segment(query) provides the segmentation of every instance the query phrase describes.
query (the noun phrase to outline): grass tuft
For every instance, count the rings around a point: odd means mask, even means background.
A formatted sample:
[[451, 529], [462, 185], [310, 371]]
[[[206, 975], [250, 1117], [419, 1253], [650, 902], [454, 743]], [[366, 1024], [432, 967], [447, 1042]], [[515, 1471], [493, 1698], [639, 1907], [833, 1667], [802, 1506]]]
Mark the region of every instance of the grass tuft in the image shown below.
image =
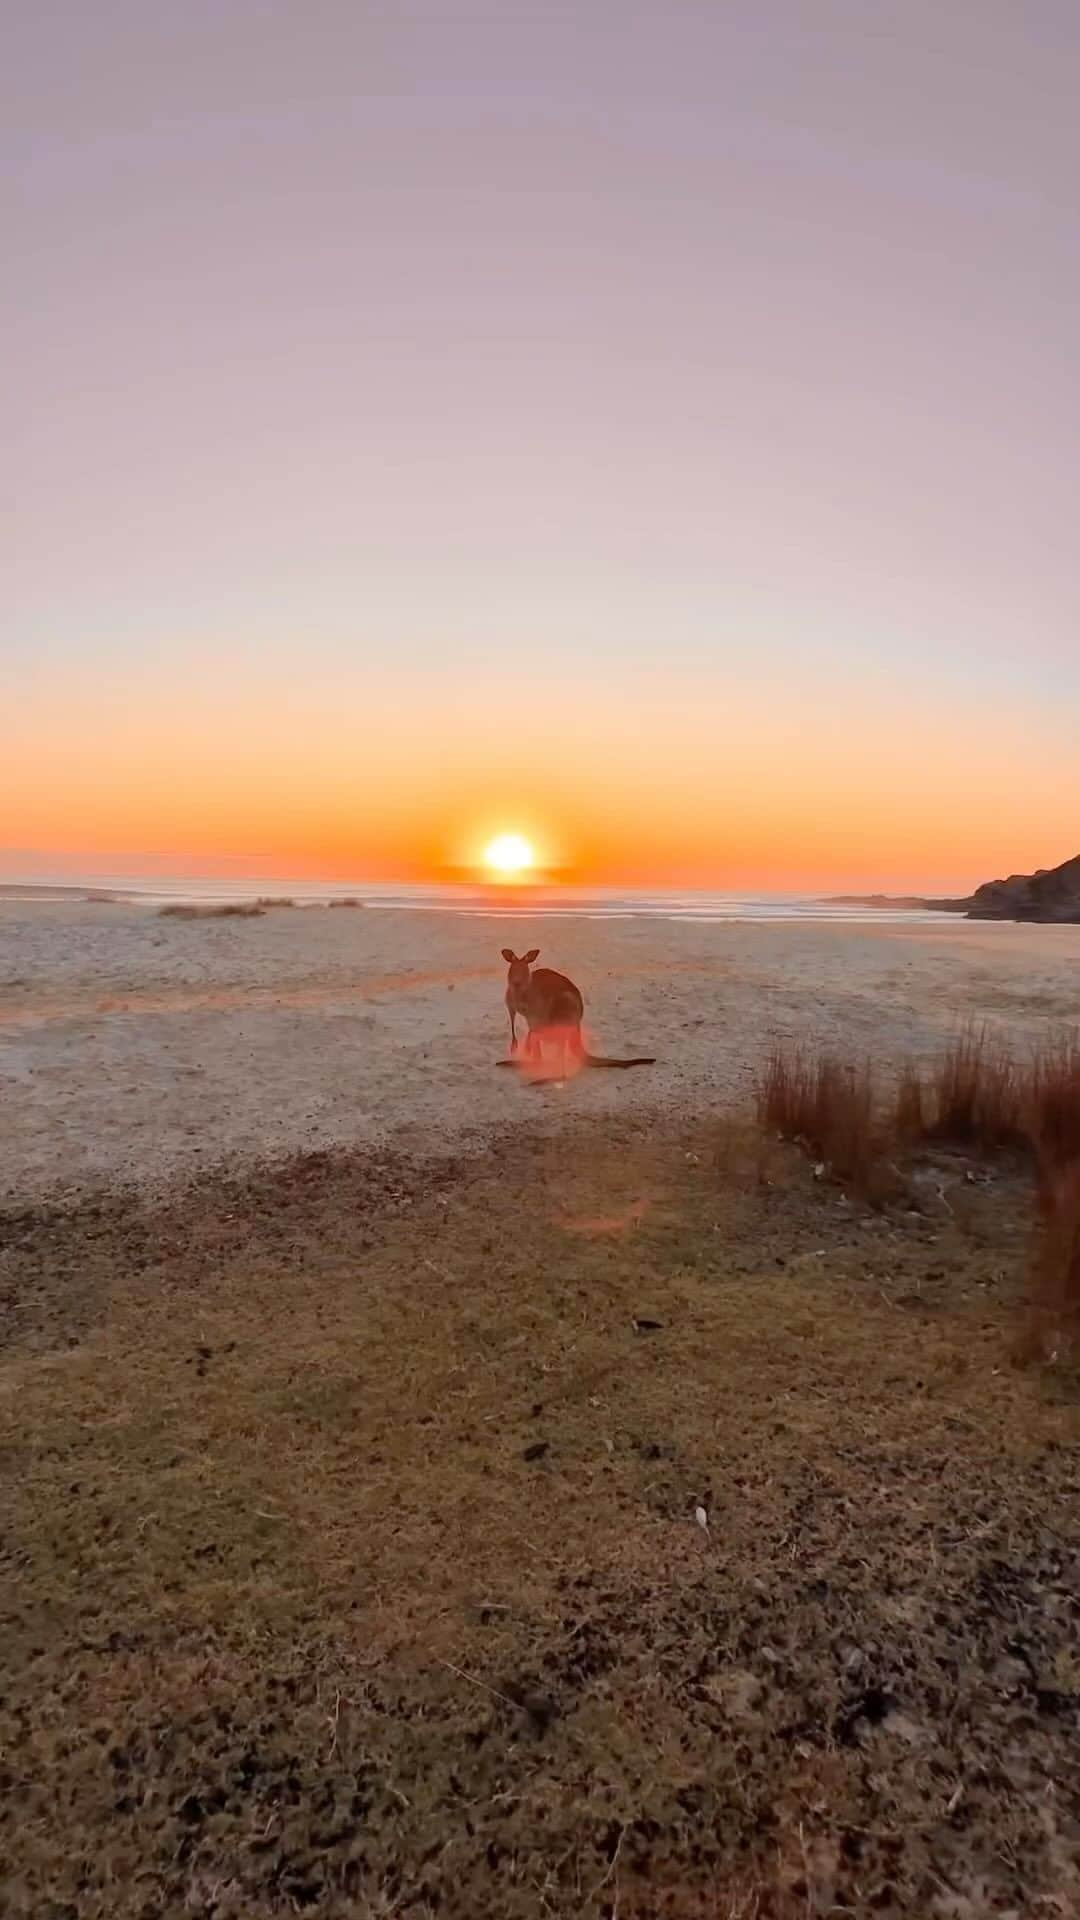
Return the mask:
[[928, 1125], [928, 1095], [921, 1072], [916, 1065], [909, 1063], [902, 1070], [897, 1084], [893, 1119], [897, 1143], [906, 1146], [925, 1138]]
[[1028, 1129], [1037, 1157], [1041, 1174], [1046, 1177], [1080, 1163], [1080, 1039], [1067, 1037], [1041, 1051], [1032, 1063], [1028, 1095]]
[[879, 1102], [871, 1063], [852, 1064], [827, 1054], [815, 1058], [799, 1053], [775, 1052], [770, 1058], [758, 1093], [758, 1117], [762, 1124], [782, 1137], [805, 1145], [836, 1179], [878, 1204], [892, 1185], [884, 1155], [889, 1142], [882, 1135], [878, 1117]]
[[1036, 1177], [1036, 1239], [1030, 1265], [1028, 1295], [1035, 1332], [1033, 1351], [1061, 1353], [1080, 1343], [1080, 1042], [1071, 1037], [1046, 1045], [1025, 1067], [988, 1031], [968, 1028], [928, 1065], [907, 1064], [901, 1071], [890, 1106], [881, 1102], [871, 1064], [855, 1065], [829, 1056], [779, 1050], [770, 1057], [758, 1087], [757, 1112], [761, 1126], [801, 1145], [825, 1163], [831, 1175], [877, 1206], [905, 1191], [903, 1170], [896, 1161], [924, 1146], [955, 1146], [981, 1156], [1011, 1149], [1023, 1154]]
[[1065, 1168], [1052, 1171], [1041, 1181], [1039, 1196], [1039, 1222], [1031, 1265], [1029, 1290], [1033, 1327], [1033, 1349], [1041, 1358], [1052, 1360], [1072, 1354], [1080, 1343], [1080, 1158]]
[[262, 917], [265, 910], [263, 905], [252, 903], [232, 903], [221, 905], [198, 905], [187, 903], [172, 903], [159, 909], [160, 916], [191, 920]]
[[929, 1140], [990, 1150], [1025, 1145], [1023, 1078], [1010, 1051], [984, 1029], [967, 1028], [947, 1048], [930, 1072], [922, 1136]]

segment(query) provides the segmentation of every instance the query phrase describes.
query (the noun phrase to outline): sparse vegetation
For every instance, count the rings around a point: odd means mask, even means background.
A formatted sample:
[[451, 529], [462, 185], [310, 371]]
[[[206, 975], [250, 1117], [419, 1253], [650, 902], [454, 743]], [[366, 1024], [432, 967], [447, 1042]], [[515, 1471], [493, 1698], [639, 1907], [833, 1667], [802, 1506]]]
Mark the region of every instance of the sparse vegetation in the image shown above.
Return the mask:
[[295, 908], [297, 903], [293, 897], [259, 896], [254, 903], [258, 909]]
[[1, 1852], [8, 1914], [275, 1920], [292, 1913], [450, 1920], [794, 1920], [812, 1914], [1074, 1913], [1080, 1886], [1064, 1833], [1075, 1788], [1078, 1449], [1070, 1378], [1000, 1365], [1012, 1335], [1026, 1178], [1007, 1155], [996, 1180], [968, 1187], [972, 1214], [878, 1216], [848, 1204], [757, 1128], [643, 1126], [639, 1117], [502, 1143], [475, 1157], [413, 1163], [388, 1154], [307, 1155], [244, 1178], [212, 1175], [170, 1195], [97, 1195], [82, 1207], [0, 1213], [0, 1438], [4, 1544], [19, 1585], [0, 1621]]
[[1030, 1292], [1033, 1341], [1029, 1344], [1037, 1357], [1049, 1359], [1072, 1355], [1080, 1344], [1080, 1158], [1047, 1173], [1039, 1185], [1039, 1222], [1031, 1261]]
[[1041, 1174], [1050, 1174], [1080, 1164], [1080, 1040], [1069, 1038], [1044, 1049], [1036, 1056], [1031, 1071], [1028, 1096], [1029, 1114], [1028, 1130], [1037, 1156]]
[[991, 1151], [1025, 1144], [1025, 1081], [1010, 1050], [983, 1029], [968, 1028], [952, 1041], [937, 1061], [926, 1070], [922, 1130], [923, 1138]]
[[331, 908], [363, 908], [364, 902], [354, 895], [329, 899], [327, 905]]
[[897, 1145], [902, 1149], [925, 1138], [928, 1125], [928, 1092], [923, 1075], [916, 1064], [909, 1062], [902, 1067], [897, 1080], [893, 1112]]
[[1051, 1345], [1055, 1353], [1074, 1348], [1080, 1335], [1080, 1043], [1070, 1037], [1046, 1045], [1025, 1063], [982, 1029], [960, 1034], [934, 1062], [904, 1065], [888, 1100], [870, 1064], [853, 1065], [830, 1056], [778, 1051], [770, 1059], [759, 1083], [757, 1110], [761, 1125], [804, 1147], [835, 1180], [877, 1205], [905, 1190], [905, 1164], [928, 1147], [960, 1148], [980, 1157], [1013, 1151], [1032, 1174], [1037, 1217], [1029, 1293], [1039, 1318], [1052, 1321]]
[[160, 916], [189, 920], [262, 917], [266, 906], [256, 903], [230, 903], [218, 905], [183, 903], [171, 903], [160, 908]]
[[889, 1141], [882, 1131], [874, 1074], [869, 1062], [855, 1064], [827, 1055], [776, 1052], [769, 1061], [760, 1086], [758, 1109], [761, 1122], [785, 1139], [801, 1143], [835, 1177], [869, 1199], [879, 1200], [890, 1187], [885, 1156]]

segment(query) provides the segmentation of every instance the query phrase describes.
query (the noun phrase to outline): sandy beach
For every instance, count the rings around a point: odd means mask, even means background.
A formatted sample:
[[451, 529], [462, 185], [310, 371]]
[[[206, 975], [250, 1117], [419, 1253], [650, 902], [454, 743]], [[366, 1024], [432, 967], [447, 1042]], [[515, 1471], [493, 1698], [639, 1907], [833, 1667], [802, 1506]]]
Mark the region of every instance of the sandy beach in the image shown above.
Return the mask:
[[[766, 925], [556, 916], [537, 919], [380, 910], [272, 909], [261, 918], [184, 921], [147, 908], [60, 898], [0, 902], [0, 1193], [25, 1198], [106, 1183], [154, 1183], [228, 1162], [240, 1167], [311, 1148], [387, 1144], [421, 1155], [459, 1149], [516, 1131], [558, 1131], [567, 1117], [651, 1111], [699, 1113], [744, 1102], [764, 1055], [776, 1042], [802, 1039], [894, 1060], [929, 1049], [965, 1020], [987, 1021], [1025, 1043], [1080, 1019], [1080, 928], [887, 923]], [[603, 1051], [656, 1053], [656, 1067], [626, 1074], [589, 1072], [568, 1088], [540, 1093], [493, 1069], [507, 1045], [500, 949], [537, 942], [544, 962], [570, 974], [584, 989], [589, 1039]]]

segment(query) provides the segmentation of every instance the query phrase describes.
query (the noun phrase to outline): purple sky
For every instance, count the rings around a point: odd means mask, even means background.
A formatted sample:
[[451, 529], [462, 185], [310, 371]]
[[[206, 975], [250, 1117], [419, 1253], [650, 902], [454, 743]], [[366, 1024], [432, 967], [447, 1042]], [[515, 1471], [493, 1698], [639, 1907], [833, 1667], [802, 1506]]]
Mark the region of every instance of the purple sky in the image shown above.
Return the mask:
[[[179, 771], [187, 742], [235, 738], [247, 711], [276, 742], [296, 719], [340, 756], [369, 754], [381, 780], [438, 752], [436, 719], [462, 716], [445, 777], [463, 779], [511, 708], [523, 711], [522, 764], [544, 767], [545, 738], [531, 714], [537, 687], [571, 686], [591, 729], [558, 747], [562, 805], [592, 807], [599, 764], [630, 792], [633, 736], [657, 717], [657, 781], [684, 785], [688, 821], [710, 772], [704, 710], [772, 753], [787, 738], [799, 779], [835, 758], [889, 714], [969, 764], [986, 833], [956, 832], [936, 866], [966, 880], [992, 845], [1048, 861], [1080, 847], [1080, 589], [1074, 524], [1080, 489], [1080, 9], [1075, 0], [813, 0], [810, 4], [362, 4], [362, 0], [43, 0], [17, 8], [6, 37], [4, 328], [14, 553], [3, 679], [22, 742], [0, 773], [0, 844], [28, 846], [74, 844], [96, 784], [128, 768], [98, 829], [106, 842], [140, 777], [134, 737]], [[219, 843], [266, 846], [273, 823], [235, 812], [222, 786]], [[896, 756], [876, 805], [900, 819], [917, 757]], [[729, 800], [764, 834], [750, 755]], [[956, 793], [928, 767], [927, 831]], [[185, 814], [158, 811], [145, 831], [183, 839]]]

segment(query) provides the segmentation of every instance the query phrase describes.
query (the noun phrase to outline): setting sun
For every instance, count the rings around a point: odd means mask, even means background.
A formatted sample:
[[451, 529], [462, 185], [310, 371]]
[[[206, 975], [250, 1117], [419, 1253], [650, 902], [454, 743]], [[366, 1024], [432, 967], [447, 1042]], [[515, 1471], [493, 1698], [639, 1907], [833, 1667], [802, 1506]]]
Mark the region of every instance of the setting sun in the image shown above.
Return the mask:
[[497, 872], [506, 875], [519, 874], [535, 866], [534, 852], [528, 840], [516, 833], [505, 833], [498, 836], [487, 846], [484, 856], [485, 865]]

